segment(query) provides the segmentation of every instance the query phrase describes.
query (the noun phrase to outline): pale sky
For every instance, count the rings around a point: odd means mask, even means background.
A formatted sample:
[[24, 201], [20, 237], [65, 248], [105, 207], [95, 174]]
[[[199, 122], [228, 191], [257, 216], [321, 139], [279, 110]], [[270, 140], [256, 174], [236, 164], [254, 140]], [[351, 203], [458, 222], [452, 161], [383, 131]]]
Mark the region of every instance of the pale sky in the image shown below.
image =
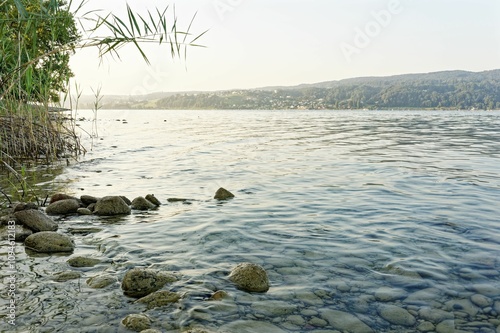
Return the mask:
[[[99, 65], [96, 50], [79, 51], [72, 58], [71, 65], [77, 82], [85, 94], [91, 94], [91, 87], [95, 89], [101, 84], [103, 94], [135, 95], [163, 91], [207, 91], [254, 88], [277, 85], [286, 86], [364, 76], [383, 76], [410, 73], [421, 73], [446, 70], [480, 71], [500, 68], [500, 1], [494, 0], [188, 0], [181, 1], [154, 0], [129, 0], [130, 7], [143, 14], [146, 9], [164, 8], [167, 4], [175, 5], [180, 27], [187, 27], [194, 13], [198, 12], [192, 29], [193, 33], [209, 30], [198, 42], [207, 48], [188, 48], [187, 62], [171, 59], [168, 49], [155, 46], [146, 48], [152, 64], [148, 67], [133, 46], [120, 50], [121, 61], [109, 58]], [[90, 0], [85, 9], [102, 9], [118, 14], [125, 12], [125, 0]]]

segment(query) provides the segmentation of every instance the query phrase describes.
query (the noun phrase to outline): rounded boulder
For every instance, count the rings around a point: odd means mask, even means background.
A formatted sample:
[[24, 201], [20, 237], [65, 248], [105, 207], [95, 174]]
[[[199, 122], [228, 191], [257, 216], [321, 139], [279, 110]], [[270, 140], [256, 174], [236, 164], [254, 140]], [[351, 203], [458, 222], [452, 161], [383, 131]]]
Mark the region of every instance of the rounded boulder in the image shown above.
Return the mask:
[[237, 287], [239, 289], [250, 292], [267, 292], [269, 289], [269, 281], [268, 276], [265, 270], [260, 266], [256, 264], [250, 263], [240, 263], [232, 270], [229, 276], [229, 280], [233, 282]]
[[72, 252], [74, 249], [74, 245], [70, 237], [56, 232], [48, 231], [41, 232], [35, 233], [26, 238], [25, 243], [25, 247], [37, 252], [45, 253], [62, 252]]

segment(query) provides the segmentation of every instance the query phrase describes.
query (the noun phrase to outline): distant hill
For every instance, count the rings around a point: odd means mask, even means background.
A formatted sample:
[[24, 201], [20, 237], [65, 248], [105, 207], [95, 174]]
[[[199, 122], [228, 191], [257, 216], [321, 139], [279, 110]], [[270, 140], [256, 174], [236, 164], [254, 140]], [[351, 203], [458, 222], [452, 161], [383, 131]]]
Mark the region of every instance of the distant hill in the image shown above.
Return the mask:
[[106, 99], [103, 108], [136, 109], [299, 109], [466, 109], [500, 109], [500, 69], [480, 72], [448, 71], [420, 74], [408, 74], [384, 77], [363, 77], [286, 87], [265, 87], [256, 89], [209, 92], [157, 93], [144, 96], [117, 96]]

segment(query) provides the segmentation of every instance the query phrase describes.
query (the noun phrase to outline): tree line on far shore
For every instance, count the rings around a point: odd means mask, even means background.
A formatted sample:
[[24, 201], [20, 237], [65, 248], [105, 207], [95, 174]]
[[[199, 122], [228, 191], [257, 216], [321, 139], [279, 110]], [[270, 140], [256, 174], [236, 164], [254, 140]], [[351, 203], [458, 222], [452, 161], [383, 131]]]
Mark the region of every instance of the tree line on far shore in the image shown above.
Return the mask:
[[258, 109], [262, 110], [289, 109], [432, 109], [487, 110], [500, 109], [500, 69], [481, 72], [451, 71], [422, 74], [412, 74], [384, 77], [374, 77], [358, 78], [289, 87], [271, 87], [247, 90], [235, 90], [211, 92], [167, 93], [163, 95], [156, 93], [152, 95], [108, 98], [103, 107], [111, 109]]

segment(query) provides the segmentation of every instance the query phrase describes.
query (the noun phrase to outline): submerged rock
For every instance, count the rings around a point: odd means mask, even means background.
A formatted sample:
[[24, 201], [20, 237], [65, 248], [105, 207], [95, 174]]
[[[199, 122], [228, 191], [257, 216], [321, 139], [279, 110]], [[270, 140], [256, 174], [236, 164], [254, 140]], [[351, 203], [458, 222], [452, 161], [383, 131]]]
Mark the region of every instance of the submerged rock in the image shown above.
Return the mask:
[[122, 215], [127, 215], [131, 213], [131, 209], [121, 196], [106, 196], [97, 201], [94, 210], [95, 215], [105, 216]]
[[48, 231], [43, 231], [31, 235], [26, 238], [25, 243], [25, 247], [35, 251], [43, 253], [64, 252], [72, 252], [74, 249], [74, 245], [70, 237], [56, 232]]
[[157, 291], [150, 294], [137, 300], [136, 302], [147, 304], [147, 308], [150, 309], [166, 305], [177, 302], [181, 298], [180, 294], [173, 292], [163, 290], [165, 291]]
[[79, 202], [75, 199], [62, 199], [64, 200], [59, 200], [50, 204], [51, 205], [47, 206], [45, 212], [49, 215], [63, 215], [76, 213], [78, 209], [80, 206]]
[[127, 316], [122, 320], [122, 323], [127, 329], [138, 332], [148, 329], [151, 327], [151, 320], [147, 315], [143, 314], [131, 314]]
[[97, 289], [101, 289], [106, 287], [117, 282], [117, 278], [110, 275], [97, 275], [86, 280], [87, 285], [92, 288]]
[[415, 325], [416, 321], [415, 317], [409, 313], [406, 309], [393, 305], [382, 305], [378, 308], [378, 312], [381, 317], [392, 324], [404, 326], [411, 326]]
[[267, 292], [269, 289], [269, 280], [266, 271], [260, 266], [256, 264], [248, 263], [240, 263], [230, 272], [229, 278], [239, 289], [250, 292]]
[[331, 310], [329, 309], [321, 311], [321, 317], [329, 323], [334, 329], [342, 331], [362, 333], [373, 333], [374, 331], [366, 324], [354, 315], [346, 312], [335, 310]]
[[226, 200], [235, 197], [232, 193], [227, 190], [223, 188], [219, 188], [216, 192], [214, 198], [214, 199], [221, 200]]
[[24, 210], [18, 211], [14, 213], [15, 218], [22, 224], [35, 232], [46, 231], [55, 231], [58, 229], [58, 225], [49, 217], [42, 212], [38, 210], [33, 209]]
[[79, 256], [78, 257], [74, 257], [67, 260], [68, 264], [73, 267], [92, 267], [101, 262], [99, 259], [90, 258]]
[[157, 206], [152, 203], [148, 200], [141, 196], [140, 196], [132, 200], [131, 207], [131, 208], [137, 210], [146, 210], [155, 209]]
[[53, 274], [53, 280], [57, 282], [63, 282], [71, 280], [80, 278], [81, 276], [82, 275], [78, 272], [72, 271], [63, 271], [65, 272], [61, 272]]
[[250, 333], [259, 332], [266, 333], [285, 333], [285, 331], [274, 324], [262, 321], [252, 320], [237, 320], [225, 325], [221, 327], [221, 332], [227, 332]]
[[151, 269], [145, 269], [135, 268], [128, 271], [124, 276], [121, 287], [125, 295], [138, 298], [143, 297], [162, 288], [166, 284], [176, 281], [178, 279], [173, 275], [168, 273], [156, 271]]

